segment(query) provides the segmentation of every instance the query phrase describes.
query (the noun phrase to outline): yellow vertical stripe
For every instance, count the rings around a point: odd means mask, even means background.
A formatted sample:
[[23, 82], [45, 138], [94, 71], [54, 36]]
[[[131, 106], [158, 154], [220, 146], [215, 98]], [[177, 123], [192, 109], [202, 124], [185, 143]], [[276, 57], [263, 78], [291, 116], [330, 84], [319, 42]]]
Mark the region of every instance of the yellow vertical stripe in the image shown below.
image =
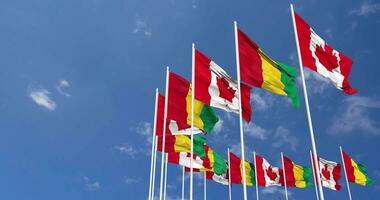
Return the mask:
[[366, 185], [367, 180], [365, 175], [360, 171], [358, 166], [356, 162], [355, 161], [351, 159], [351, 164], [354, 168], [355, 183], [362, 185]]
[[260, 48], [259, 53], [261, 58], [262, 66], [263, 81], [262, 88], [266, 89], [276, 94], [287, 96], [287, 95], [284, 90], [286, 86], [282, 83], [281, 78], [281, 71], [277, 68], [277, 64], [271, 59], [263, 53]]
[[[252, 170], [248, 161], [245, 161], [244, 164], [245, 169], [246, 184], [248, 186], [253, 186], [253, 183], [251, 181], [251, 176], [250, 174], [251, 170]], [[240, 164], [240, 174], [242, 175], [242, 179], [241, 181], [242, 185], [244, 183], [243, 180], [244, 176], [243, 174], [243, 170]]]
[[299, 188], [304, 188], [306, 187], [306, 183], [304, 179], [304, 171], [302, 166], [298, 165], [296, 165], [293, 161], [293, 172], [295, 180], [295, 186]]
[[[194, 99], [194, 127], [196, 127], [203, 130], [204, 126], [204, 124], [200, 116], [204, 105], [203, 103], [199, 101]], [[190, 126], [191, 122], [191, 110], [192, 90], [192, 86], [190, 85], [188, 93], [186, 99], [186, 110], [188, 114], [187, 117], [187, 122]]]
[[175, 136], [176, 138], [176, 142], [175, 140], [174, 148], [175, 152], [190, 152], [191, 145], [191, 141], [188, 136], [182, 135], [177, 135]]

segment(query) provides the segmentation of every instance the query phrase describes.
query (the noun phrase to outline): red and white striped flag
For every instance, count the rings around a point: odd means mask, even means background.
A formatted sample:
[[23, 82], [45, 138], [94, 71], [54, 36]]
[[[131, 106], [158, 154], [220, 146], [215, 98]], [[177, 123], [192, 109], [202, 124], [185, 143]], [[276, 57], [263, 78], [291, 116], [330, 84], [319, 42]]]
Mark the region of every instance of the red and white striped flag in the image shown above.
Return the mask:
[[328, 79], [334, 84], [336, 88], [343, 91], [348, 94], [354, 94], [358, 91], [351, 87], [348, 80], [350, 73], [352, 64], [352, 60], [336, 50], [332, 48], [318, 35], [314, 31], [295, 11], [294, 13], [297, 32], [303, 65], [318, 73], [324, 77]]

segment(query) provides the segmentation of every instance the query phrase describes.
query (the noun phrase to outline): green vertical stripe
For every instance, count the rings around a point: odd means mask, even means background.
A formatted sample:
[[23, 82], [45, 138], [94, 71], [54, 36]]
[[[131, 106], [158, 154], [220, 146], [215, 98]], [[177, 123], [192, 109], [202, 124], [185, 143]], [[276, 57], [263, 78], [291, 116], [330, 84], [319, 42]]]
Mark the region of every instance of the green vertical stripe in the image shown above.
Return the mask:
[[194, 154], [200, 157], [205, 157], [207, 156], [205, 150], [204, 145], [206, 141], [206, 139], [199, 135], [194, 135], [194, 138], [193, 143], [194, 141], [193, 150]]
[[248, 163], [250, 164], [250, 167], [251, 169], [249, 173], [251, 178], [251, 181], [253, 185], [256, 185], [255, 171], [253, 170], [255, 169], [253, 164], [252, 163]]
[[227, 166], [226, 162], [219, 154], [214, 151], [214, 169], [213, 169], [215, 174], [220, 175], [226, 174], [227, 172]]
[[361, 164], [357, 164], [358, 166], [358, 168], [360, 171], [361, 172], [365, 175], [366, 179], [366, 184], [364, 185], [369, 185], [373, 183], [372, 179], [369, 178], [367, 174], [367, 170], [365, 165]]
[[304, 180], [306, 183], [306, 187], [312, 186], [313, 185], [311, 181], [310, 182], [311, 176], [311, 168], [309, 167], [303, 167], [303, 176]]
[[299, 107], [300, 105], [300, 98], [299, 98], [297, 89], [296, 84], [296, 70], [295, 68], [288, 65], [282, 63], [278, 63], [278, 68], [281, 72], [281, 81], [284, 85], [285, 87], [284, 89], [287, 94], [287, 95], [291, 100], [293, 104], [295, 107]]
[[211, 133], [215, 125], [219, 120], [218, 118], [211, 107], [210, 106], [205, 104], [202, 109], [200, 116], [200, 117], [202, 120], [204, 125], [203, 130], [204, 130], [208, 133]]

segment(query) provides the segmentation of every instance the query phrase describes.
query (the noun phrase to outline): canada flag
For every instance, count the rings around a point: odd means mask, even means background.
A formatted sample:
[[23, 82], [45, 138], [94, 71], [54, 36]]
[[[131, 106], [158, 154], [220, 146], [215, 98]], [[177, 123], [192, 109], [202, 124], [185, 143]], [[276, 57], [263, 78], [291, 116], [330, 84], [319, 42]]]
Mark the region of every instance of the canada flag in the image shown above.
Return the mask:
[[298, 39], [300, 51], [302, 59], [303, 65], [318, 73], [322, 76], [328, 79], [333, 83], [336, 88], [343, 91], [348, 94], [354, 94], [358, 91], [351, 87], [349, 83], [348, 79], [351, 69], [352, 64], [352, 60], [336, 50], [332, 48], [318, 35], [314, 31], [297, 13], [294, 13]]
[[[331, 161], [326, 160], [322, 158], [318, 157], [319, 167], [322, 186], [333, 190], [340, 190], [341, 188], [341, 184], [340, 186], [339, 181], [341, 177], [341, 164]], [[314, 169], [315, 172], [314, 160], [312, 160]]]
[[258, 155], [257, 154], [255, 158], [256, 160], [256, 169], [258, 186], [283, 186], [284, 184], [284, 180], [283, 171], [281, 168], [275, 167], [269, 164], [269, 162], [264, 158]]

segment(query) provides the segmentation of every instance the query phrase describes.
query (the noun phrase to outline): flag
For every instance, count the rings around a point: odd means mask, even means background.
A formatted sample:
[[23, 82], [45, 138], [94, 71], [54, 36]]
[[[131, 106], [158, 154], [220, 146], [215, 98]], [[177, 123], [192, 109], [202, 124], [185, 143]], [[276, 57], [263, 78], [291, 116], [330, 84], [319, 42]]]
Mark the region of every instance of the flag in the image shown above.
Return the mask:
[[205, 167], [204, 164], [204, 162], [200, 157], [193, 154], [193, 158], [192, 161], [191, 160], [191, 153], [185, 152], [169, 152], [168, 154], [167, 152], [168, 158], [168, 162], [171, 163], [187, 167], [190, 167], [190, 163], [191, 161], [192, 163], [192, 167], [197, 169], [201, 169]]
[[304, 188], [311, 186], [312, 186], [312, 184], [310, 180], [311, 176], [311, 168], [298, 165], [291, 160], [287, 157], [283, 156], [284, 165], [285, 177], [287, 187], [291, 187]]
[[[229, 167], [231, 178], [231, 183], [234, 184], [244, 184], [243, 174], [242, 173], [243, 171], [241, 165], [242, 160], [234, 154], [231, 151], [230, 153], [230, 163]], [[251, 186], [255, 185], [255, 176], [254, 165], [251, 163], [247, 161], [245, 161], [244, 164], [245, 168], [246, 180], [246, 184], [247, 186]]]
[[359, 163], [357, 164], [348, 154], [343, 151], [342, 150], [344, 162], [345, 166], [346, 174], [348, 181], [354, 183], [359, 184], [364, 186], [368, 185], [372, 183], [372, 180], [368, 178], [366, 167], [365, 165]]
[[[186, 152], [190, 153], [191, 151], [191, 140], [189, 136], [185, 135], [167, 135], [165, 139], [165, 152]], [[195, 135], [194, 137], [193, 144], [193, 152], [198, 156], [205, 157], [206, 153], [204, 147], [205, 139], [199, 135]], [[162, 152], [162, 146], [163, 138], [164, 137], [160, 136], [158, 138], [157, 149]]]
[[294, 12], [295, 18], [296, 27], [299, 43], [303, 65], [316, 72], [322, 76], [328, 79], [333, 83], [336, 88], [343, 91], [348, 94], [354, 94], [358, 91], [351, 87], [348, 80], [350, 73], [352, 64], [352, 60], [336, 50], [332, 48], [318, 35], [314, 31], [296, 12]]
[[238, 44], [240, 67], [240, 72], [241, 80], [255, 87], [262, 88], [271, 92], [279, 95], [288, 96], [291, 100], [294, 106], [299, 107], [300, 102], [296, 86], [296, 72], [295, 68], [282, 63], [279, 63], [273, 60], [262, 51], [260, 47], [245, 34], [245, 33], [238, 29]]
[[283, 186], [284, 184], [283, 170], [280, 168], [271, 166], [266, 159], [258, 155], [256, 155], [256, 166], [257, 178], [258, 186], [266, 186], [264, 187], [271, 186]]
[[[210, 106], [222, 109], [229, 112], [239, 113], [239, 98], [237, 81], [231, 78], [222, 68], [199, 51], [195, 49], [195, 83], [196, 87], [195, 94], [195, 98]], [[248, 122], [250, 121], [251, 113], [251, 108], [249, 98], [247, 100], [243, 99], [242, 104], [243, 115], [244, 119]], [[242, 90], [242, 96], [246, 96], [250, 97], [250, 89], [248, 90]]]
[[[178, 75], [174, 73], [170, 72], [169, 74], [168, 109], [168, 114], [167, 118], [169, 122], [172, 120], [176, 122], [178, 130], [182, 130], [186, 129], [191, 128], [191, 102], [192, 98], [191, 85], [187, 80]], [[194, 100], [194, 127], [198, 128], [208, 133], [210, 133], [218, 121], [218, 118], [211, 107], [197, 100]]]
[[[341, 176], [341, 165], [338, 163], [331, 161], [326, 160], [319, 157], [318, 158], [320, 174], [322, 185], [324, 187], [326, 187], [333, 190], [339, 190], [342, 188], [341, 187], [338, 181], [340, 180]], [[314, 159], [313, 162], [314, 164]]]
[[206, 177], [208, 180], [212, 180], [218, 183], [225, 185], [229, 185], [228, 176], [226, 173], [221, 175], [218, 175], [213, 172], [209, 171], [206, 171]]

